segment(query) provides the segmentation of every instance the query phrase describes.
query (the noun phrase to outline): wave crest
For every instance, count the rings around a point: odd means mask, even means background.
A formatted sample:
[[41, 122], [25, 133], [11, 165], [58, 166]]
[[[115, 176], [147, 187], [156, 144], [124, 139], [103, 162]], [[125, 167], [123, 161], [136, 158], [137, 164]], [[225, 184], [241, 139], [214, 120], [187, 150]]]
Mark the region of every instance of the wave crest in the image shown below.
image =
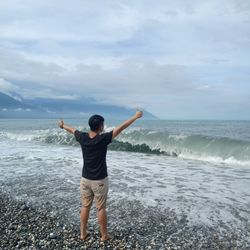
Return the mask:
[[[145, 153], [172, 156], [197, 160], [200, 160], [238, 164], [250, 165], [250, 142], [241, 140], [237, 140], [225, 137], [212, 137], [201, 135], [189, 135], [179, 134], [175, 135], [164, 132], [140, 129], [141, 130], [134, 130], [130, 129], [120, 135], [117, 140], [114, 140], [112, 144], [110, 144], [109, 149], [114, 150], [121, 151]], [[46, 130], [38, 130], [20, 134], [16, 133], [1, 133], [0, 136], [2, 137], [19, 141], [34, 141], [52, 144], [67, 145], [78, 145], [74, 137], [64, 131], [56, 129], [48, 129]]]

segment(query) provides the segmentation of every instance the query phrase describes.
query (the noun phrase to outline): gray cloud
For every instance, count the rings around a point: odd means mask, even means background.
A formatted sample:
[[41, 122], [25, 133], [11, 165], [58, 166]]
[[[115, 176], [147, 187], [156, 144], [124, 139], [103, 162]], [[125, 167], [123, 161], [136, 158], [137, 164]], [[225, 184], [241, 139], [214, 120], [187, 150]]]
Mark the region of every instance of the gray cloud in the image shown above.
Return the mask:
[[13, 0], [0, 2], [0, 91], [15, 90], [27, 98], [42, 96], [76, 98], [85, 95], [95, 97], [99, 102], [133, 106], [142, 105], [159, 116], [176, 118], [223, 117], [245, 117], [250, 106], [249, 96], [250, 66], [249, 58], [250, 42], [249, 1], [240, 0], [206, 1], [126, 1], [108, 1], [102, 4], [98, 1], [52, 1]]

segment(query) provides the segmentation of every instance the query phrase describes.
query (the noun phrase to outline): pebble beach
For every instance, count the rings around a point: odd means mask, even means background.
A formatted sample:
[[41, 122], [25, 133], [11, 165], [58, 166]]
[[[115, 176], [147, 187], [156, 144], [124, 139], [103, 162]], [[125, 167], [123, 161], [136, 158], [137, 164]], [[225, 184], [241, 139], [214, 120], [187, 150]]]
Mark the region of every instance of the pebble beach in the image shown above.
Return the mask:
[[204, 226], [188, 226], [188, 221], [185, 216], [179, 217], [171, 210], [160, 211], [155, 208], [146, 208], [138, 202], [131, 202], [125, 201], [120, 203], [118, 208], [112, 204], [109, 211], [111, 224], [110, 228], [113, 239], [104, 243], [100, 242], [99, 237], [99, 232], [97, 224], [90, 223], [89, 228], [90, 234], [90, 238], [84, 242], [79, 239], [79, 230], [77, 226], [73, 224], [68, 220], [66, 215], [60, 214], [55, 211], [46, 204], [38, 208], [34, 208], [24, 201], [18, 201], [1, 192], [0, 197], [1, 201], [0, 206], [0, 249], [6, 250], [15, 249], [249, 249], [249, 245], [239, 244], [245, 236], [235, 234], [225, 225], [221, 225], [220, 230], [215, 228], [211, 228]]

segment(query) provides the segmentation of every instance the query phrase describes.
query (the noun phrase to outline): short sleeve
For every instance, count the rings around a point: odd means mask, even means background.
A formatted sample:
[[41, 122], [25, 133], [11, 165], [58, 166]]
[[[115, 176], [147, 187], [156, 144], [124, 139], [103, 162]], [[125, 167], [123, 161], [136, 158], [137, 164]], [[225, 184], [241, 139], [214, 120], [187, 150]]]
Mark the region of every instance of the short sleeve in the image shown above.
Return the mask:
[[113, 130], [112, 131], [105, 133], [105, 141], [107, 145], [111, 143], [112, 142]]
[[83, 134], [83, 133], [78, 130], [75, 130], [74, 135], [76, 139], [76, 141], [80, 142], [81, 140], [82, 142]]

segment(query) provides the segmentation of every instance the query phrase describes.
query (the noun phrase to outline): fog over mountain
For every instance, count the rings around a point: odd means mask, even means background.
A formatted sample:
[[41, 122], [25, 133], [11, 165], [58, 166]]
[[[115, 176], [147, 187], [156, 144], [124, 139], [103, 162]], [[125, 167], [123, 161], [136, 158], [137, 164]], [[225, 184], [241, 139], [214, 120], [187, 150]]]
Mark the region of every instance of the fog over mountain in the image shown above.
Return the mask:
[[[45, 98], [24, 99], [17, 93], [12, 93], [12, 96], [8, 95], [4, 93], [0, 92], [0, 118], [62, 118], [60, 117], [69, 118], [69, 117], [76, 118], [86, 118], [95, 113], [100, 114], [108, 118], [122, 119], [134, 114], [135, 110], [134, 109], [121, 106], [102, 104], [103, 103], [98, 103], [95, 99], [87, 97], [75, 99], [59, 98], [61, 99]], [[144, 117], [147, 119], [157, 119], [154, 115], [144, 110]]]

